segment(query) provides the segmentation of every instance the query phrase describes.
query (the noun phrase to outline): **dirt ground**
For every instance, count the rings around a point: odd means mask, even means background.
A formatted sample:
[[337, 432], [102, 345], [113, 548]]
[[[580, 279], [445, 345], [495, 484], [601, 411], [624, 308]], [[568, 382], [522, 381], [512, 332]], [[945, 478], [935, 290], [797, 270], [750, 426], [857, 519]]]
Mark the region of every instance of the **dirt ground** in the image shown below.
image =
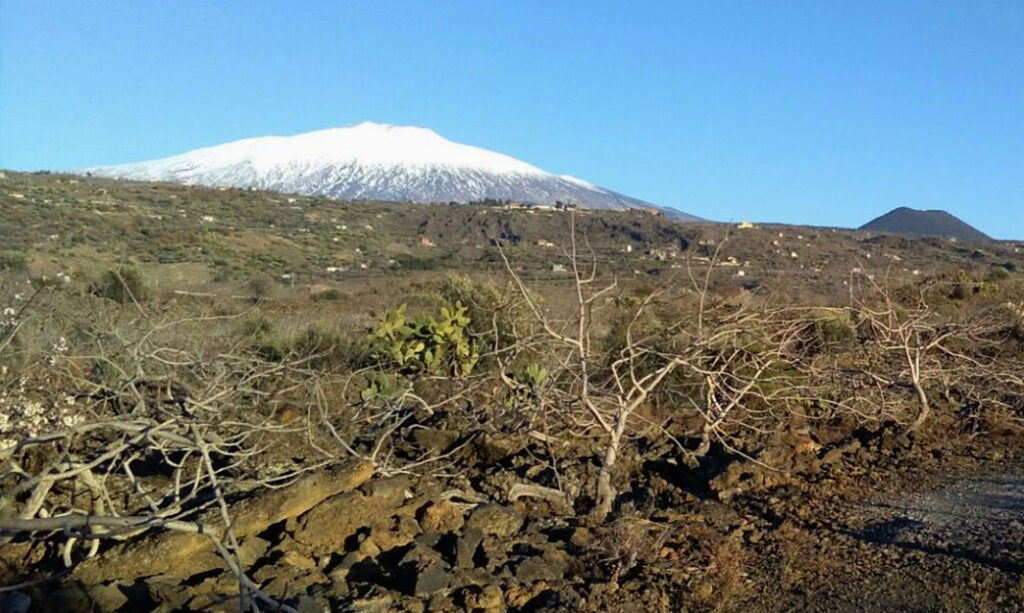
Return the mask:
[[765, 556], [750, 580], [750, 591], [764, 594], [757, 602], [745, 601], [742, 606], [725, 605], [719, 610], [807, 611], [1024, 611], [1024, 466], [1019, 461], [1008, 464], [990, 463], [961, 470], [941, 468], [915, 471], [889, 485], [884, 492], [853, 500], [836, 497], [804, 502], [814, 510], [804, 521], [784, 522], [773, 535], [774, 551]]

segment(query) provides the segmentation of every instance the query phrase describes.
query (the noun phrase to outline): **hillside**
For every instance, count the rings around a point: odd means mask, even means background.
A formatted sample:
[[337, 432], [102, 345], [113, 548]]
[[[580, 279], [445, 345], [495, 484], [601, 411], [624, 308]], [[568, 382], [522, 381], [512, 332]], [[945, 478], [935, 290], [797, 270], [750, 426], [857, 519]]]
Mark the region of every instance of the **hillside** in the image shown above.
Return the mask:
[[475, 611], [775, 611], [1013, 610], [1024, 561], [1018, 509], [1024, 500], [1024, 384], [1019, 377], [1024, 341], [1024, 244], [876, 235], [828, 228], [678, 223], [651, 212], [356, 202], [262, 191], [0, 171], [0, 464], [0, 585], [0, 611], [256, 610], [303, 611]]
[[918, 210], [906, 207], [900, 207], [861, 226], [860, 230], [880, 233], [949, 238], [966, 241], [991, 241], [991, 238], [946, 211], [938, 210]]
[[[365, 279], [457, 271], [501, 276], [504, 266], [493, 241], [500, 238], [518, 267], [531, 276], [557, 281], [567, 278], [560, 268], [564, 263], [571, 214], [550, 209], [353, 202], [324, 197], [288, 196], [273, 192], [9, 172], [0, 183], [0, 227], [4, 228], [4, 253], [26, 258], [31, 269], [40, 275], [73, 269], [87, 277], [126, 259], [140, 263], [158, 283], [170, 289], [209, 291], [210, 282], [236, 293], [254, 276], [269, 276], [290, 285], [332, 283], [366, 292]], [[728, 225], [678, 223], [646, 211], [577, 211], [576, 226], [585, 235], [604, 272], [635, 280], [674, 276], [689, 284], [689, 269], [698, 274], [718, 254], [713, 282], [748, 288], [788, 287], [792, 293], [834, 293], [854, 271], [876, 272], [909, 279], [931, 272], [1001, 268], [1024, 269], [1024, 245], [995, 242], [976, 247], [930, 238], [872, 236], [836, 229], [765, 225], [742, 230]]]

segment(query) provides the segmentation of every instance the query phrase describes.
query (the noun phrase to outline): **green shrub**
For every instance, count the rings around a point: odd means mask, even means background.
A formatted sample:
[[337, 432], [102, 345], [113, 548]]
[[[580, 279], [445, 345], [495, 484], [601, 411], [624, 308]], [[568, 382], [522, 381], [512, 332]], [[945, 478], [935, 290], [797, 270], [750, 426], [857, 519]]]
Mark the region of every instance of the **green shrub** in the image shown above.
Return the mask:
[[848, 314], [829, 311], [823, 311], [816, 314], [814, 324], [814, 331], [817, 343], [827, 349], [835, 349], [849, 346], [854, 340], [856, 336], [856, 330]]
[[15, 251], [5, 250], [0, 252], [0, 271], [17, 272], [24, 272], [28, 269], [27, 259], [24, 253]]
[[313, 301], [336, 301], [342, 299], [342, 293], [337, 289], [332, 288], [312, 294], [311, 297]]
[[300, 331], [292, 338], [291, 349], [294, 354], [301, 358], [306, 358], [331, 355], [342, 347], [347, 345], [347, 341], [337, 329], [323, 324], [310, 324]]
[[457, 302], [451, 306], [442, 306], [437, 317], [427, 315], [411, 320], [406, 317], [406, 304], [388, 312], [383, 320], [374, 328], [369, 337], [373, 357], [384, 362], [391, 362], [401, 371], [407, 373], [425, 373], [437, 376], [466, 377], [471, 373], [479, 360], [478, 345], [469, 332], [470, 319], [466, 314], [466, 307]]
[[103, 274], [101, 278], [91, 286], [91, 293], [98, 296], [109, 299], [122, 304], [144, 301], [147, 296], [147, 289], [140, 271], [135, 266], [125, 266], [110, 270]]
[[258, 315], [242, 321], [239, 327], [239, 333], [246, 337], [255, 338], [263, 338], [270, 334], [273, 330], [273, 324], [265, 315]]
[[439, 304], [443, 306], [463, 305], [469, 322], [467, 329], [478, 345], [486, 350], [492, 350], [495, 346], [502, 347], [510, 346], [516, 341], [514, 331], [517, 325], [524, 323], [525, 315], [522, 304], [507, 288], [503, 289], [490, 282], [477, 283], [465, 275], [448, 274], [438, 293]]
[[990, 268], [986, 276], [986, 281], [993, 282], [997, 282], [1004, 281], [1010, 277], [1010, 272], [1006, 268], [999, 266], [995, 266]]
[[335, 326], [323, 323], [312, 323], [292, 334], [272, 334], [272, 326], [265, 318], [261, 317], [243, 324], [243, 333], [247, 332], [255, 340], [251, 348], [266, 361], [277, 362], [288, 360], [301, 360], [313, 368], [325, 369], [358, 367], [366, 361], [364, 348], [343, 331]]
[[251, 349], [263, 360], [276, 363], [284, 361], [290, 352], [289, 339], [285, 337], [274, 336], [268, 337], [259, 337], [257, 341], [252, 344]]
[[[681, 318], [689, 316], [685, 314], [668, 314], [649, 307], [637, 316], [637, 312], [648, 297], [642, 294], [622, 296], [616, 299], [616, 309], [610, 317], [608, 330], [600, 340], [600, 346], [608, 366], [621, 357], [622, 353], [627, 347], [627, 331], [633, 343], [656, 352], [673, 353], [689, 342], [686, 334], [679, 332], [686, 329]], [[639, 371], [643, 372], [654, 364], [640, 365]]]
[[274, 280], [269, 275], [261, 274], [252, 277], [248, 280], [247, 285], [251, 297], [254, 302], [259, 302], [269, 297], [272, 293], [276, 284]]
[[949, 295], [950, 299], [957, 300], [965, 300], [970, 294], [970, 290], [964, 285], [959, 283], [954, 286]]
[[398, 267], [408, 270], [415, 271], [424, 271], [437, 269], [440, 265], [438, 258], [429, 258], [421, 257], [409, 254], [399, 254], [394, 258]]

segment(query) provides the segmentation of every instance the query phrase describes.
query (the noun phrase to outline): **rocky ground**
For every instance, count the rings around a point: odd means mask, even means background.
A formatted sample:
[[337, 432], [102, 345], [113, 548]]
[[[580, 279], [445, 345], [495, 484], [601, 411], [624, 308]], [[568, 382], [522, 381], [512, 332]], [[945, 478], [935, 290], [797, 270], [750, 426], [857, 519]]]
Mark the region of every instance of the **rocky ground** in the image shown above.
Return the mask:
[[[904, 482], [898, 490], [852, 502], [825, 501], [820, 520], [810, 520], [804, 527], [786, 526], [776, 534], [784, 559], [804, 558], [805, 564], [790, 564], [781, 574], [781, 585], [788, 588], [783, 596], [762, 610], [855, 611], [1010, 611], [1024, 608], [1024, 474], [1018, 465], [1012, 474], [997, 472], [963, 475], [938, 472], [922, 475], [920, 483]], [[772, 581], [778, 576], [769, 572], [762, 580]]]
[[[861, 431], [829, 443], [783, 441], [766, 456], [784, 471], [714, 455], [694, 470], [665, 457], [649, 458], [637, 470], [612, 522], [596, 523], [555, 497], [513, 485], [525, 483], [514, 469], [516, 455], [529, 452], [482, 436], [465, 451], [492, 464], [455, 475], [381, 477], [366, 462], [349, 462], [232, 506], [244, 566], [265, 592], [303, 611], [773, 611], [1024, 611], [1024, 457], [1013, 440], [976, 439], [967, 443], [915, 443], [885, 428]], [[32, 610], [159, 611], [190, 610], [237, 611], [238, 585], [203, 536], [165, 532], [108, 548], [58, 580], [3, 593], [3, 613]], [[15, 541], [2, 549], [4, 584], [42, 574], [50, 555], [44, 546]]]

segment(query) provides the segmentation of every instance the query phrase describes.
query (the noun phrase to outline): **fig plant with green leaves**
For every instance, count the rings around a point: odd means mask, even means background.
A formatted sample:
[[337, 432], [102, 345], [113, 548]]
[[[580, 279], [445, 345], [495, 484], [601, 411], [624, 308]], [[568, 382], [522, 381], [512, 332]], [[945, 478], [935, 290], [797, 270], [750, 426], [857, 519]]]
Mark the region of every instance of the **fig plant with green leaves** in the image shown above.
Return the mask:
[[422, 373], [438, 376], [461, 378], [469, 376], [481, 358], [478, 345], [469, 330], [471, 321], [466, 312], [466, 307], [458, 300], [454, 304], [442, 305], [437, 316], [428, 315], [411, 318], [406, 314], [407, 305], [403, 304], [387, 313], [369, 335], [374, 359], [393, 362], [401, 372], [409, 374]]

